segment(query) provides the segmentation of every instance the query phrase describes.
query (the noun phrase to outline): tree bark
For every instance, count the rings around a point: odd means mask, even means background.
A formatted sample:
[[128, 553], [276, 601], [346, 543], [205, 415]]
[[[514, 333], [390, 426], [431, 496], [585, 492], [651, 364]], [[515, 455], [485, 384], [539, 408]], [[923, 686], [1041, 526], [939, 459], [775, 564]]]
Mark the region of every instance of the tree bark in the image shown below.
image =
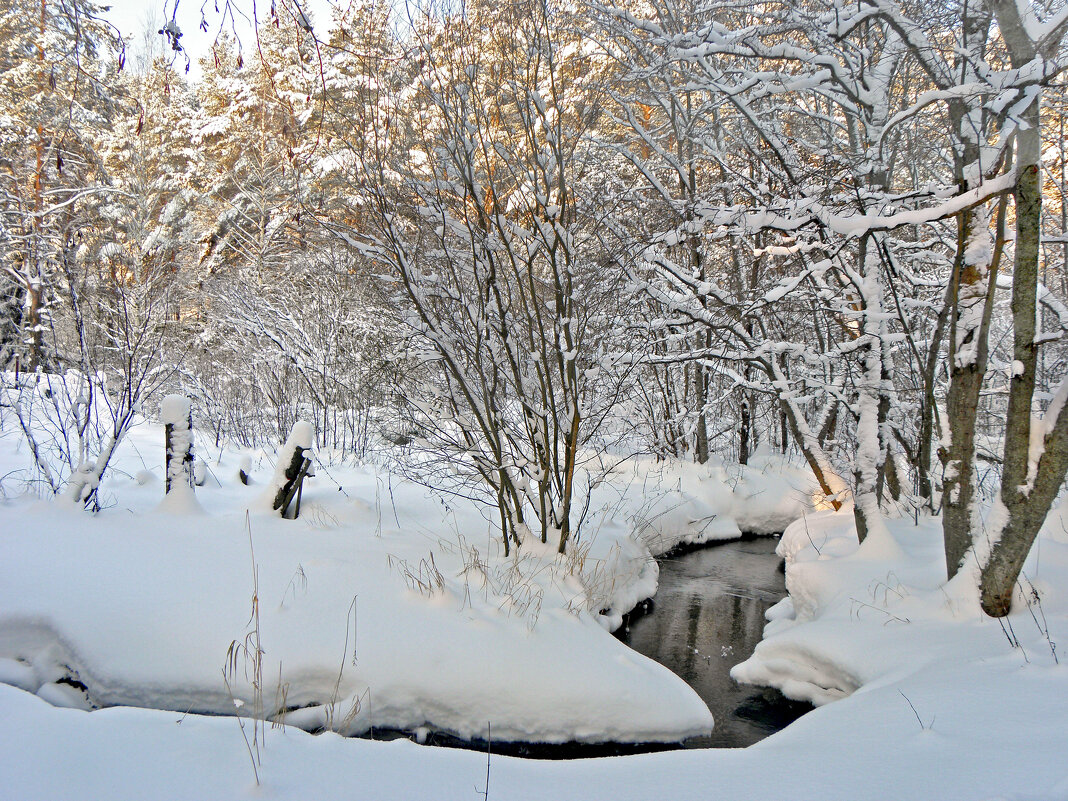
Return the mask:
[[[999, 617], [1011, 612], [1013, 591], [1029, 551], [1068, 472], [1068, 415], [1065, 401], [1068, 396], [1068, 381], [1062, 381], [1042, 421], [1033, 419], [1032, 412], [1039, 352], [1036, 308], [1041, 232], [1042, 191], [1041, 178], [1041, 92], [1035, 92], [1021, 116], [1016, 132], [1017, 175], [1014, 195], [1016, 211], [1016, 235], [1012, 303], [1014, 337], [1000, 499], [1003, 509], [1001, 531], [991, 531], [993, 543], [989, 557], [983, 565], [980, 582], [981, 606], [988, 615]], [[1020, 68], [1040, 55], [1020, 16], [1020, 9], [1015, 0], [998, 0], [993, 7], [1014, 68]], [[1059, 31], [1049, 33], [1042, 46], [1051, 54], [1057, 50], [1067, 29], [1064, 24]], [[1040, 427], [1039, 448], [1032, 448], [1033, 426]]]
[[[977, 408], [987, 365], [989, 325], [996, 280], [997, 257], [1000, 253], [1000, 237], [990, 260], [968, 260], [969, 247], [989, 236], [987, 214], [969, 209], [958, 217], [957, 253], [949, 291], [952, 313], [949, 350], [950, 384], [945, 401], [950, 438], [949, 447], [940, 449], [939, 456], [943, 463], [943, 535], [948, 579], [956, 574], [967, 551], [972, 545], [977, 519], [975, 511], [975, 475], [974, 462]], [[1005, 211], [1003, 203], [998, 214], [999, 224], [1003, 224]]]
[[739, 463], [747, 466], [750, 453], [750, 407], [748, 393], [743, 393], [741, 404], [740, 411], [739, 448]]
[[1068, 462], [1063, 435], [1055, 438], [1056, 428], [1044, 438], [1045, 451], [1036, 466], [1030, 446], [1033, 421], [1031, 412], [1036, 380], [1037, 357], [1036, 334], [1036, 307], [1041, 210], [1039, 104], [1037, 98], [1023, 115], [1028, 127], [1017, 132], [1017, 180], [1014, 194], [1016, 209], [1016, 249], [1013, 278], [1012, 312], [1014, 325], [1013, 361], [1007, 414], [1000, 499], [1005, 511], [1004, 527], [996, 538], [987, 563], [983, 566], [981, 578], [981, 606], [987, 614], [998, 618], [1011, 612], [1013, 590], [1027, 555], [1063, 480]]
[[857, 427], [856, 481], [854, 515], [859, 541], [864, 541], [871, 526], [880, 515], [880, 494], [888, 448], [884, 431], [889, 402], [885, 389], [889, 378], [884, 352], [886, 324], [883, 318], [883, 284], [877, 249], [870, 237], [863, 237], [857, 258], [862, 270], [863, 331], [868, 340], [863, 349], [863, 378], [857, 383], [859, 412]]

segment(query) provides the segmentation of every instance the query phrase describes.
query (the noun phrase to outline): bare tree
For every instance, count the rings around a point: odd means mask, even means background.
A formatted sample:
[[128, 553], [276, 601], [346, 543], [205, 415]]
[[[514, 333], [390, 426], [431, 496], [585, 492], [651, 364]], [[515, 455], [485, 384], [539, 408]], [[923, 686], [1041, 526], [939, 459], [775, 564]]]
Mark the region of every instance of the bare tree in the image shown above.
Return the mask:
[[598, 379], [596, 297], [606, 291], [604, 262], [595, 224], [580, 215], [576, 176], [582, 165], [581, 116], [574, 115], [575, 104], [590, 102], [579, 65], [566, 63], [553, 10], [542, 0], [469, 7], [464, 16], [427, 14], [413, 30], [419, 68], [413, 84], [380, 119], [376, 142], [399, 143], [407, 152], [366, 151], [364, 163], [376, 231], [365, 252], [391, 269], [408, 310], [404, 322], [424, 363], [441, 371], [408, 397], [422, 453], [439, 453], [448, 472], [476, 482], [467, 490], [488, 497], [498, 510], [505, 550], [518, 543], [532, 520], [543, 543], [551, 540], [562, 552], [578, 529], [586, 509], [580, 484], [581, 449], [597, 430], [601, 412], [591, 391]]
[[1038, 294], [1042, 195], [1041, 176], [1042, 86], [1068, 66], [1062, 44], [1068, 29], [1068, 7], [1050, 14], [1042, 21], [1036, 19], [1030, 4], [1015, 0], [997, 0], [991, 3], [1014, 70], [1031, 73], [1021, 90], [1014, 122], [1016, 235], [1013, 274], [1012, 309], [1014, 340], [1004, 448], [1004, 462], [1000, 498], [1000, 505], [988, 535], [991, 542], [988, 559], [982, 561], [981, 600], [984, 611], [993, 616], [1004, 616], [1010, 611], [1016, 582], [1035, 538], [1068, 472], [1068, 376], [1063, 377], [1041, 420], [1032, 416], [1042, 334], [1036, 323]]

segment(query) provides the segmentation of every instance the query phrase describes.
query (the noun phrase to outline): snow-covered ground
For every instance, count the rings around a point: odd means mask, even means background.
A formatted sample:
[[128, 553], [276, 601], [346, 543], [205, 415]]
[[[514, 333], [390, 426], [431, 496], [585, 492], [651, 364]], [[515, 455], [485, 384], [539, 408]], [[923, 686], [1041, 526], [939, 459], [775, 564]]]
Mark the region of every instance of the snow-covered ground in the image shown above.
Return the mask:
[[[735, 495], [774, 490], [775, 501], [753, 517], [758, 527], [776, 512], [785, 520], [803, 508], [804, 492], [782, 506], [790, 485], [768, 465], [730, 474], [721, 465], [702, 469], [634, 462], [619, 466], [596, 493], [589, 524], [567, 558], [534, 541], [505, 557], [486, 515], [468, 501], [446, 499], [375, 468], [323, 465], [304, 493], [300, 519], [283, 521], [270, 507], [281, 482], [269, 457], [257, 453], [249, 487], [237, 477], [249, 454], [222, 452], [203, 459], [212, 476], [191, 498], [187, 485], [164, 501], [161, 427], [146, 424], [135, 431], [100, 495], [107, 507], [95, 516], [67, 503], [20, 498], [0, 507], [0, 679], [59, 703], [85, 707], [128, 706], [222, 714], [258, 711], [287, 725], [359, 734], [375, 728], [436, 728], [467, 738], [484, 737], [490, 724], [497, 739], [548, 741], [671, 741], [709, 731], [713, 722], [706, 706], [687, 685], [663, 667], [631, 651], [608, 634], [624, 612], [655, 591], [657, 568], [649, 550], [663, 551], [682, 541], [738, 536]], [[20, 453], [7, 453], [8, 473], [17, 478]]]
[[[284, 521], [268, 512], [273, 462], [253, 453], [252, 487], [236, 479], [246, 453], [209, 453], [210, 479], [184, 511], [162, 510], [162, 430], [147, 424], [136, 430], [100, 495], [110, 505], [97, 516], [17, 494], [29, 460], [9, 429], [0, 438], [0, 475], [6, 475], [0, 513], [0, 681], [0, 797], [13, 799], [314, 797], [470, 799], [486, 788], [485, 754], [308, 734], [300, 728], [361, 732], [373, 727], [446, 729], [466, 737], [520, 738], [559, 741], [676, 739], [712, 726], [707, 708], [683, 682], [607, 634], [622, 612], [655, 588], [655, 554], [681, 542], [736, 536], [739, 530], [769, 530], [804, 512], [781, 541], [792, 598], [776, 607], [763, 644], [734, 673], [825, 704], [778, 734], [746, 750], [676, 752], [560, 763], [490, 758], [489, 799], [754, 798], [1068, 798], [1068, 674], [1051, 649], [1068, 622], [1068, 511], [1046, 526], [1027, 571], [1042, 605], [1019, 604], [1007, 638], [1000, 623], [983, 617], [966, 580], [940, 587], [941, 547], [937, 523], [897, 521], [858, 550], [849, 513], [812, 512], [803, 474], [760, 459], [749, 469], [625, 463], [597, 491], [581, 545], [565, 560], [532, 543], [507, 559], [500, 554], [490, 524], [468, 502], [438, 500], [424, 489], [368, 467], [322, 466], [304, 496], [300, 520]], [[235, 718], [194, 714], [244, 712], [246, 736], [260, 740], [260, 788], [256, 789], [245, 739]], [[259, 707], [286, 725], [256, 732], [246, 716]]]

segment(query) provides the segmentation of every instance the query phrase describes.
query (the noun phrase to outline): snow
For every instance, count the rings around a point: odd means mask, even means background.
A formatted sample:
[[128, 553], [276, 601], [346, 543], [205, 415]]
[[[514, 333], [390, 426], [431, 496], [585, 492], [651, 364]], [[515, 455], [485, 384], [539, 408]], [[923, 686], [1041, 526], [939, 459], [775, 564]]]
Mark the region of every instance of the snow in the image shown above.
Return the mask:
[[[999, 623], [983, 616], [962, 584], [944, 585], [938, 520], [893, 520], [858, 549], [850, 510], [814, 512], [812, 481], [763, 452], [744, 468], [715, 462], [702, 466], [632, 460], [617, 467], [595, 494], [582, 539], [567, 558], [530, 543], [507, 559], [498, 554], [494, 533], [476, 509], [454, 499], [446, 506], [423, 489], [370, 466], [335, 464], [308, 483], [302, 517], [292, 522], [256, 509], [260, 489], [237, 481], [239, 464], [267, 482], [270, 459], [226, 451], [209, 456], [221, 484], [200, 490], [204, 515], [196, 520], [159, 511], [163, 452], [161, 427], [142, 424], [119, 452], [117, 469], [100, 487], [107, 507], [95, 516], [69, 506], [6, 493], [0, 504], [0, 770], [4, 797], [23, 799], [291, 799], [307, 797], [469, 799], [487, 788], [491, 799], [707, 799], [710, 794], [731, 799], [1068, 798], [1068, 773], [1061, 758], [1068, 743], [1068, 673], [1051, 652], [1068, 619], [1068, 505], [1061, 505], [1046, 526], [1025, 573], [1041, 598], [1041, 616], [1024, 605], [1007, 620], [1021, 647], [1011, 647]], [[671, 739], [710, 727], [708, 709], [681, 680], [611, 637], [604, 628], [656, 586], [651, 550], [772, 525], [797, 516], [780, 543], [791, 597], [770, 610], [765, 640], [735, 674], [823, 704], [785, 730], [746, 750], [672, 752], [569, 762], [524, 761], [492, 755], [489, 789], [484, 753], [304, 733], [329, 721], [347, 734], [378, 727], [452, 731], [464, 737], [526, 737], [546, 740]], [[221, 678], [228, 647], [252, 634], [253, 598], [258, 607], [264, 709], [288, 706], [284, 727], [260, 729], [259, 788], [234, 713], [255, 711], [254, 665], [243, 658], [231, 680], [237, 708]], [[25, 470], [28, 457], [0, 438], [0, 469]]]
[[948, 217], [965, 208], [976, 206], [985, 200], [1011, 188], [1015, 182], [1015, 174], [1010, 172], [985, 181], [980, 185], [929, 207], [899, 211], [885, 216], [875, 213], [841, 215], [817, 204], [811, 199], [789, 201], [783, 213], [769, 210], [754, 212], [739, 208], [710, 209], [702, 216], [709, 227], [738, 225], [747, 230], [766, 228], [787, 232], [797, 231], [816, 220], [829, 230], [842, 236], [859, 238], [867, 233], [892, 230], [905, 226], [920, 225]]
[[162, 401], [160, 408], [160, 418], [162, 423], [178, 426], [187, 427], [191, 411], [191, 402], [187, 397], [176, 394], [167, 395]]
[[632, 512], [631, 523], [635, 536], [656, 556], [678, 547], [738, 538], [744, 533], [776, 534], [811, 507], [818, 489], [809, 472], [803, 468], [782, 464], [782, 458], [763, 449], [752, 456], [748, 465], [727, 465], [713, 456], [705, 466], [633, 462], [631, 492], [640, 492], [643, 497], [635, 499], [637, 509]]
[[[422, 487], [365, 467], [331, 466], [330, 479], [308, 479], [300, 519], [284, 520], [260, 506], [261, 487], [244, 487], [235, 476], [249, 454], [221, 453], [212, 468], [225, 482], [160, 506], [161, 482], [145, 480], [142, 457], [153, 475], [162, 475], [162, 430], [143, 425], [133, 435], [103, 493], [119, 503], [93, 516], [68, 506], [24, 500], [3, 506], [0, 514], [19, 525], [0, 525], [0, 657], [27, 660], [33, 667], [32, 689], [56, 699], [55, 679], [64, 675], [85, 685], [94, 706], [130, 706], [231, 715], [230, 691], [249, 709], [256, 705], [253, 660], [241, 658], [230, 690], [221, 681], [229, 646], [250, 636], [255, 595], [262, 643], [265, 713], [284, 713], [287, 723], [317, 729], [330, 720], [345, 734], [426, 726], [474, 739], [492, 722], [496, 738], [546, 741], [673, 740], [707, 732], [714, 725], [706, 706], [687, 685], [664, 668], [626, 648], [605, 630], [621, 613], [656, 589], [649, 550], [631, 538], [626, 505], [606, 489], [594, 532], [564, 557], [530, 542], [507, 559], [498, 553], [497, 537], [476, 506], [460, 504], [445, 507]], [[310, 426], [298, 426], [286, 448], [311, 445]], [[194, 526], [185, 513], [202, 508]]]
[[199, 515], [204, 514], [204, 510], [197, 498], [194, 488], [187, 483], [184, 478], [184, 473], [179, 473], [180, 478], [172, 484], [170, 492], [166, 493], [156, 507], [156, 511], [162, 514], [182, 516], [189, 515]]
[[[490, 719], [501, 737], [551, 740], [672, 739], [709, 730], [712, 718], [688, 686], [609, 637], [588, 610], [569, 610], [548, 565], [542, 581], [519, 578], [508, 585], [505, 564], [491, 564], [489, 577], [460, 575], [462, 553], [438, 554], [433, 561], [446, 572], [434, 579], [425, 542], [407, 543], [395, 531], [372, 536], [374, 513], [354, 511], [344, 521], [336, 508], [333, 521], [310, 514], [306, 524], [257, 515], [250, 517], [259, 583], [261, 632], [272, 699], [277, 681], [288, 686], [287, 705], [314, 708], [303, 713], [307, 724], [317, 728], [331, 711], [350, 710], [358, 698], [368, 698], [343, 731], [357, 734], [373, 727], [410, 728], [428, 723], [466, 737], [477, 737]], [[8, 643], [3, 655], [37, 658], [42, 650], [56, 653], [45, 662], [72, 666], [96, 703], [225, 713], [232, 705], [220, 678], [229, 643], [246, 638], [254, 588], [248, 539], [241, 520], [211, 515], [211, 524], [190, 529], [181, 516], [147, 513], [138, 527], [118, 532], [107, 513], [90, 522], [50, 515], [29, 518], [51, 530], [48, 549], [35, 554], [20, 537], [4, 537], [0, 622]], [[333, 527], [362, 518], [364, 537]], [[394, 488], [400, 502], [415, 503], [414, 488]], [[253, 704], [251, 687], [240, 681], [234, 695]], [[420, 591], [413, 575], [433, 586]]]
[[[931, 664], [917, 671], [910, 681], [876, 687], [810, 713], [784, 731], [746, 750], [686, 751], [573, 762], [528, 761], [491, 755], [489, 798], [510, 801], [558, 798], [610, 801], [657, 798], [707, 801], [712, 787], [716, 796], [742, 801], [773, 798], [812, 799], [1061, 799], [1068, 797], [1068, 773], [1063, 766], [1068, 693], [1052, 693], [1064, 671], [1050, 667], [1025, 668], [1003, 661], [998, 665], [972, 664], [963, 679], [955, 663], [951, 672]], [[238, 726], [230, 719], [118, 707], [89, 713], [53, 707], [21, 690], [0, 686], [0, 762], [7, 796], [25, 801], [183, 799], [282, 799], [342, 797], [353, 801], [410, 798], [468, 801], [486, 786], [487, 757], [483, 753], [423, 747], [409, 741], [377, 742], [344, 739], [330, 734], [314, 737], [292, 728], [267, 730], [260, 769], [262, 786], [257, 789]], [[921, 728], [901, 692], [915, 705], [926, 728]]]
[[[1000, 623], [980, 613], [975, 572], [966, 566], [954, 581], [947, 583], [939, 519], [894, 520], [858, 547], [849, 512], [810, 514], [788, 527], [777, 550], [786, 559], [786, 582], [790, 596], [769, 611], [764, 638], [748, 660], [734, 667], [731, 675], [740, 682], [779, 687], [790, 698], [824, 704], [878, 687], [916, 685], [928, 704], [925, 714], [943, 722], [960, 720], [972, 704], [965, 696], [969, 691], [984, 699], [995, 686], [1024, 705], [1033, 704], [1032, 714], [1041, 717], [1041, 698], [1022, 694], [1016, 679], [1024, 677], [1050, 695], [1065, 696], [1067, 676], [1054, 655], [1056, 630], [1068, 622], [1068, 594], [1056, 591], [1051, 576], [1068, 572], [1068, 548], [1063, 540], [1068, 503], [1048, 520], [1039, 545], [1025, 569], [1025, 586], [1033, 586], [1041, 595], [1041, 603], [1021, 601], [1008, 623], [1022, 647], [1012, 648]], [[945, 682], [955, 675], [961, 687], [946, 697], [937, 697], [916, 675], [927, 672]], [[1044, 614], [1050, 629], [1035, 626]], [[1068, 739], [1062, 732], [1057, 739], [1063, 745]]]

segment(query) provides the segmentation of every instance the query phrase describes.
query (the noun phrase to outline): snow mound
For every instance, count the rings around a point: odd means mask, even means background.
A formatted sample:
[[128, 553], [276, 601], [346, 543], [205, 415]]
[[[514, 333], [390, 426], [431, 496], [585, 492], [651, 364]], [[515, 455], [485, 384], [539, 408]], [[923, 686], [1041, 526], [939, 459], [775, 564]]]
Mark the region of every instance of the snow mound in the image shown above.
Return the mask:
[[[124, 706], [233, 715], [237, 710], [297, 725], [359, 735], [374, 728], [442, 730], [467, 739], [482, 737], [491, 723], [494, 738], [544, 742], [675, 741], [710, 730], [714, 721], [693, 689], [665, 668], [630, 650], [606, 631], [635, 603], [656, 590], [656, 566], [647, 548], [631, 537], [625, 514], [602, 514], [565, 557], [535, 540], [503, 557], [496, 535], [473, 503], [444, 506], [422, 488], [363, 467], [332, 466], [327, 477], [308, 479], [300, 519], [284, 520], [259, 508], [263, 485], [248, 487], [236, 481], [173, 492], [161, 507], [159, 485], [129, 478], [141, 470], [162, 474], [162, 464], [142, 463], [142, 455], [163, 459], [162, 427], [145, 425], [133, 434], [109, 491], [121, 493], [121, 503], [92, 516], [65, 506], [28, 500], [0, 505], [0, 677], [57, 705], [100, 708]], [[213, 469], [225, 475], [250, 466], [247, 452], [212, 455]], [[296, 430], [292, 444], [311, 445], [306, 431]]]
[[802, 515], [812, 511], [815, 485], [810, 473], [777, 454], [762, 451], [752, 457], [748, 465], [726, 465], [716, 458], [704, 465], [634, 461], [631, 489], [640, 499], [631, 518], [633, 534], [657, 556], [677, 547], [739, 538], [744, 534], [777, 534]]
[[928, 664], [957, 664], [971, 660], [1017, 660], [1020, 665], [1056, 664], [1055, 642], [1050, 632], [1068, 625], [1068, 593], [1050, 577], [1068, 572], [1068, 547], [1062, 528], [1065, 504], [1051, 515], [1024, 569], [1021, 592], [1005, 624], [987, 617], [979, 610], [974, 571], [965, 569], [947, 584], [940, 519], [890, 520], [885, 530], [858, 546], [851, 509], [805, 516], [787, 528], [777, 549], [786, 561], [788, 599], [769, 610], [764, 637], [748, 660], [734, 667], [731, 674], [738, 682], [777, 687], [788, 697], [820, 705], [910, 674]]
[[634, 516], [634, 529], [636, 536], [656, 554], [664, 553], [679, 545], [690, 544], [700, 544], [712, 541], [734, 539], [741, 537], [741, 531], [734, 519], [723, 511], [722, 506], [710, 503], [681, 491], [669, 491], [655, 498]]

